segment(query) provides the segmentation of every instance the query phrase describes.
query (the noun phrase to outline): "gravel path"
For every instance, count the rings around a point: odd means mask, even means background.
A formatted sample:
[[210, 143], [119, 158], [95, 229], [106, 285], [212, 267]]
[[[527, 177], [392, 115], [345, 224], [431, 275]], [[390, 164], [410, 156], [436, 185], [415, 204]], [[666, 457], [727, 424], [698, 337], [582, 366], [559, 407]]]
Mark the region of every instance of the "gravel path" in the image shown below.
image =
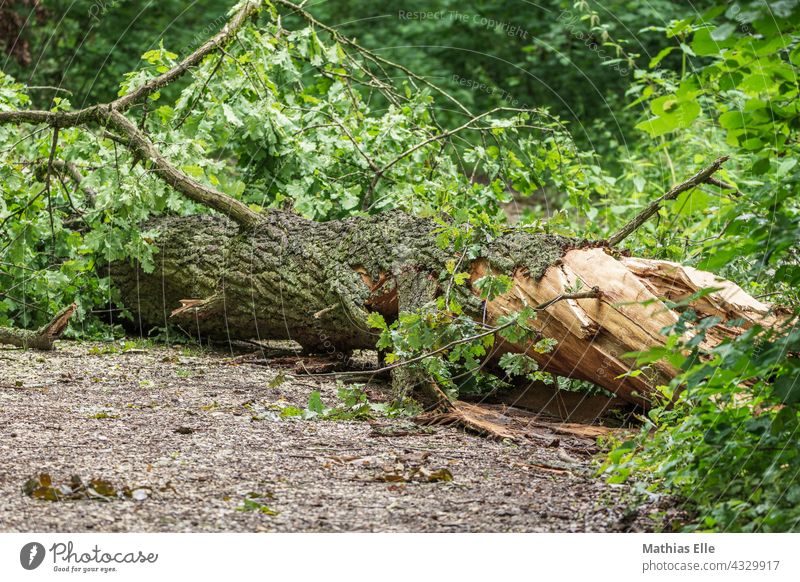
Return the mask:
[[[647, 530], [656, 526], [648, 514], [657, 510], [653, 505], [633, 508], [627, 487], [611, 486], [593, 477], [589, 456], [575, 439], [541, 428], [536, 429], [548, 439], [514, 444], [493, 442], [449, 427], [419, 431], [402, 419], [379, 419], [380, 428], [366, 422], [283, 419], [271, 411], [289, 403], [303, 408], [311, 391], [319, 388], [326, 404], [336, 403], [335, 385], [297, 377], [278, 382], [279, 370], [233, 362], [226, 354], [158, 347], [121, 351], [118, 344], [59, 342], [57, 351], [45, 353], [0, 348], [0, 531], [460, 531], [546, 532]], [[95, 478], [147, 492], [146, 499], [44, 501], [22, 493], [26, 480], [41, 473], [49, 473], [55, 485], [66, 483], [76, 474], [85, 482]], [[416, 476], [409, 482], [385, 480], [394, 472]], [[427, 480], [446, 475], [448, 470], [453, 480]]]

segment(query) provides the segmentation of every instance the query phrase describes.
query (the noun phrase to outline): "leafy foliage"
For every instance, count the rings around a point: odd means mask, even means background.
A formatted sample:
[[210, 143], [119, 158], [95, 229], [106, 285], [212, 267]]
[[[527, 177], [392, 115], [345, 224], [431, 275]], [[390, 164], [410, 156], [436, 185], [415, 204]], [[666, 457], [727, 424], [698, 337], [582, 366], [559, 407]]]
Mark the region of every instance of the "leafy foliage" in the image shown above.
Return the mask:
[[[634, 475], [662, 488], [666, 487], [684, 495], [698, 513], [698, 521], [689, 528], [730, 531], [780, 531], [795, 530], [800, 519], [800, 487], [797, 480], [800, 464], [796, 442], [800, 419], [800, 366], [785, 354], [800, 349], [800, 334], [794, 321], [783, 330], [765, 333], [753, 328], [735, 341], [717, 346], [701, 357], [696, 341], [677, 342], [672, 358], [685, 371], [671, 386], [664, 388], [664, 405], [650, 411], [638, 437], [620, 444], [610, 453], [604, 470], [609, 471], [611, 482], [621, 482]], [[659, 354], [646, 354], [657, 359]]]
[[[659, 147], [666, 157], [689, 146], [690, 153], [706, 141], [695, 132], [680, 131], [693, 126], [705, 127], [723, 152], [732, 154], [737, 166], [730, 175], [739, 190], [736, 195], [723, 197], [718, 193], [694, 193], [692, 199], [706, 215], [700, 222], [684, 209], [689, 199], [675, 201], [666, 230], [657, 227], [639, 235], [638, 243], [647, 249], [662, 243], [661, 256], [682, 256], [693, 240], [693, 257], [704, 267], [750, 283], [752, 289], [797, 306], [798, 265], [797, 242], [800, 237], [798, 151], [798, 49], [800, 14], [797, 3], [743, 3], [720, 6], [701, 16], [672, 22], [662, 31], [670, 38], [679, 38], [689, 65], [680, 76], [656, 71], [642, 71], [633, 90], [639, 101], [649, 103], [649, 111], [638, 127], [652, 137], [662, 137]], [[680, 339], [695, 316], [689, 311], [670, 333], [667, 350], [642, 355], [642, 362], [666, 356], [684, 372], [663, 389], [665, 403], [650, 411], [639, 437], [621, 444], [612, 451], [604, 468], [615, 482], [635, 477], [682, 494], [697, 513], [697, 522], [689, 528], [727, 531], [795, 531], [800, 523], [798, 478], [797, 431], [800, 412], [797, 320], [788, 314], [785, 325], [770, 331], [753, 329], [702, 354], [698, 345], [711, 321], [702, 321], [692, 339]], [[676, 245], [673, 230], [678, 224], [688, 243]]]
[[418, 408], [412, 403], [400, 402], [388, 404], [370, 401], [362, 385], [352, 385], [348, 386], [340, 385], [337, 391], [339, 403], [333, 407], [328, 407], [324, 404], [319, 391], [313, 391], [309, 396], [308, 403], [304, 409], [291, 406], [285, 407], [281, 410], [281, 418], [300, 417], [304, 419], [335, 420], [366, 420], [381, 416], [394, 417], [412, 415], [418, 412]]

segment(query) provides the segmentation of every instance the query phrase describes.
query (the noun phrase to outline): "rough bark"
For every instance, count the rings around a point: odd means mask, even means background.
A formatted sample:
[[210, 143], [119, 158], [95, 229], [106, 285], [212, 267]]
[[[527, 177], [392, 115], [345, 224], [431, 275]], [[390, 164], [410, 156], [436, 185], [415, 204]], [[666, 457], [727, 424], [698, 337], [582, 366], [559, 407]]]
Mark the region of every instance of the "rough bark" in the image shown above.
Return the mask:
[[[328, 353], [374, 347], [378, 335], [365, 323], [369, 311], [378, 311], [391, 321], [401, 309], [412, 309], [443, 290], [448, 279], [439, 279], [447, 261], [460, 255], [436, 246], [437, 225], [434, 221], [412, 217], [400, 212], [322, 223], [312, 222], [290, 213], [271, 212], [255, 231], [240, 229], [229, 220], [215, 216], [167, 217], [149, 225], [159, 233], [156, 271], [148, 274], [129, 264], [115, 264], [112, 274], [125, 303], [143, 326], [162, 326], [171, 321], [199, 337], [221, 340], [248, 339], [293, 339], [309, 350]], [[527, 352], [546, 370], [559, 375], [589, 380], [631, 402], [646, 406], [654, 385], [668, 381], [677, 371], [664, 362], [629, 377], [633, 362], [623, 354], [665, 344], [661, 329], [677, 321], [678, 314], [667, 307], [661, 298], [678, 299], [696, 292], [698, 284], [712, 284], [723, 289], [693, 305], [699, 312], [768, 322], [769, 307], [754, 300], [733, 284], [673, 263], [624, 257], [596, 244], [562, 237], [513, 231], [483, 246], [480, 258], [463, 265], [474, 281], [489, 272], [509, 274], [515, 280], [511, 291], [484, 306], [471, 286], [453, 288], [469, 314], [491, 325], [503, 315], [546, 302], [581, 283], [600, 289], [600, 297], [561, 301], [546, 308], [532, 324], [542, 335], [559, 341], [552, 354], [533, 353], [530, 346], [498, 342], [490, 358], [495, 360], [506, 351]], [[740, 330], [722, 326], [706, 339], [709, 346]]]
[[[438, 247], [435, 241], [438, 225], [433, 221], [412, 217], [400, 212], [322, 223], [311, 222], [291, 213], [271, 212], [255, 231], [242, 231], [222, 217], [200, 216], [161, 219], [147, 227], [158, 230], [156, 271], [148, 275], [123, 264], [114, 265], [114, 283], [120, 288], [126, 305], [137, 313], [144, 325], [164, 325], [169, 321], [180, 323], [187, 331], [215, 339], [293, 339], [310, 350], [373, 348], [378, 335], [365, 322], [369, 311], [379, 311], [390, 321], [398, 315], [397, 279], [413, 270], [436, 280], [453, 254]], [[485, 255], [498, 270], [513, 270], [518, 263], [538, 277], [576, 241], [554, 236], [518, 237], [503, 237], [486, 249]], [[483, 309], [477, 297], [461, 292], [468, 308], [478, 315]], [[415, 303], [409, 296], [400, 302]]]

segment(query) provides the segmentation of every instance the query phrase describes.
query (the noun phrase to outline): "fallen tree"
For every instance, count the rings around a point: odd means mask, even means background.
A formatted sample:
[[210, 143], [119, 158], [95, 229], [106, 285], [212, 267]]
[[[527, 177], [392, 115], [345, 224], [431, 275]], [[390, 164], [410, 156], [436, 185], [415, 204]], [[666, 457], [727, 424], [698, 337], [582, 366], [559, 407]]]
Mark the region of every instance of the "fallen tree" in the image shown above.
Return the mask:
[[[377, 335], [367, 322], [370, 312], [378, 312], [388, 321], [424, 307], [442, 294], [456, 294], [465, 311], [483, 326], [481, 334], [387, 366], [400, 392], [419, 387], [425, 398], [452, 414], [453, 408], [430, 378], [413, 365], [428, 357], [449, 351], [459, 343], [497, 334], [505, 325], [503, 317], [531, 308], [538, 316], [523, 322], [537, 337], [555, 340], [555, 349], [544, 354], [532, 349], [532, 341], [514, 342], [498, 338], [485, 361], [490, 366], [508, 352], [530, 355], [545, 372], [592, 382], [637, 405], [648, 407], [655, 386], [669, 381], [678, 371], [660, 361], [633, 375], [635, 361], [626, 354], [666, 345], [661, 330], [678, 322], [679, 310], [689, 306], [702, 315], [718, 315], [722, 321], [706, 334], [707, 347], [755, 322], [771, 324], [770, 307], [748, 296], [735, 284], [675, 263], [627, 257], [614, 247], [655, 213], [663, 202], [704, 183], [726, 187], [712, 176], [726, 160], [722, 157], [660, 197], [608, 241], [589, 241], [511, 229], [493, 240], [480, 242], [480, 251], [471, 259], [436, 240], [439, 223], [400, 212], [319, 223], [284, 210], [260, 210], [195, 179], [170, 162], [144, 130], [125, 114], [196, 65], [223, 47], [259, 8], [257, 2], [244, 4], [221, 31], [177, 65], [113, 101], [74, 111], [0, 111], [0, 124], [33, 124], [52, 130], [51, 152], [44, 170], [48, 189], [51, 174], [70, 166], [55, 157], [60, 130], [76, 127], [99, 129], [148, 165], [148, 170], [182, 195], [216, 214], [155, 217], [147, 228], [156, 232], [157, 268], [149, 274], [135, 262], [113, 263], [113, 281], [140, 326], [160, 326], [173, 321], [197, 337], [219, 339], [293, 339], [310, 351], [326, 352], [375, 347]], [[427, 137], [381, 166], [356, 144], [372, 174], [362, 203], [369, 208], [376, 187], [400, 160], [433, 143], [446, 140], [462, 129], [473, 127], [488, 114], [480, 114], [455, 129]], [[481, 299], [476, 283], [486, 276], [510, 276], [511, 289], [485, 302]], [[53, 346], [17, 330], [5, 330], [0, 340], [30, 347]], [[469, 278], [465, 285], [452, 286], [446, 275], [448, 262], [458, 260]], [[67, 172], [80, 185], [79, 172]], [[697, 293], [708, 286], [716, 289], [709, 293]]]
[[[195, 336], [225, 341], [254, 338], [295, 340], [310, 352], [334, 353], [375, 346], [378, 333], [367, 324], [368, 313], [378, 311], [390, 322], [403, 310], [414, 310], [445, 291], [439, 277], [454, 254], [435, 245], [437, 223], [399, 212], [318, 224], [291, 213], [272, 211], [254, 230], [240, 230], [234, 222], [214, 215], [159, 219], [148, 227], [158, 230], [158, 268], [148, 275], [129, 263], [116, 263], [113, 278], [126, 304], [144, 326], [157, 326], [172, 321]], [[676, 323], [680, 314], [666, 303], [688, 298], [704, 287], [718, 290], [689, 303], [699, 314], [720, 316], [723, 322], [708, 333], [707, 347], [741, 330], [724, 325], [731, 320], [770, 323], [769, 307], [745, 294], [737, 285], [674, 263], [621, 256], [605, 244], [514, 231], [487, 244], [480, 257], [466, 267], [473, 283], [490, 272], [512, 275], [513, 288], [485, 305], [485, 323], [493, 334], [501, 317], [529, 307], [550, 303], [527, 325], [558, 343], [551, 353], [539, 354], [531, 349], [531, 342], [520, 344], [498, 341], [488, 359], [496, 360], [507, 351], [525, 353], [537, 360], [543, 371], [590, 381], [631, 402], [646, 406], [654, 386], [669, 381], [677, 370], [660, 361], [644, 374], [631, 375], [633, 360], [623, 355], [666, 344], [661, 330]], [[467, 285], [460, 298], [476, 319], [484, 316], [484, 306], [474, 285]], [[580, 280], [593, 289], [577, 297], [566, 292]]]

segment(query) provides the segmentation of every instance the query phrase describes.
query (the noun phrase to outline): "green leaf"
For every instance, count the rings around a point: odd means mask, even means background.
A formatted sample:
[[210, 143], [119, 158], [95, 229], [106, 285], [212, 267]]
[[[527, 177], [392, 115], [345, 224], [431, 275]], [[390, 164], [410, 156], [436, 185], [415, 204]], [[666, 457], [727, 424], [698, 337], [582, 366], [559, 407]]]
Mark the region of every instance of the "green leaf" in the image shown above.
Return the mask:
[[692, 40], [691, 47], [697, 56], [708, 56], [719, 55], [724, 49], [732, 47], [735, 41], [723, 39], [718, 40], [713, 38], [711, 34], [712, 29], [704, 28], [695, 32]]
[[375, 312], [371, 312], [367, 317], [367, 324], [372, 328], [382, 330], [387, 330], [387, 325], [383, 316], [379, 313]]
[[297, 407], [293, 406], [287, 406], [282, 408], [279, 415], [283, 418], [293, 417], [297, 416], [301, 416], [305, 413], [303, 410]]
[[800, 376], [787, 374], [778, 377], [773, 384], [773, 391], [783, 404], [792, 405], [800, 403]]
[[310, 395], [308, 400], [307, 409], [308, 410], [317, 414], [323, 414], [325, 410], [325, 407], [321, 399], [320, 391], [313, 391]]
[[487, 275], [475, 281], [475, 287], [479, 290], [481, 298], [491, 301], [497, 297], [505, 293], [511, 288], [513, 281], [508, 275]]
[[470, 277], [470, 273], [466, 272], [461, 272], [454, 274], [453, 279], [456, 285], [463, 285]]
[[223, 103], [222, 106], [223, 112], [226, 120], [234, 126], [237, 127], [242, 127], [243, 123], [241, 120], [233, 110], [227, 103]]

